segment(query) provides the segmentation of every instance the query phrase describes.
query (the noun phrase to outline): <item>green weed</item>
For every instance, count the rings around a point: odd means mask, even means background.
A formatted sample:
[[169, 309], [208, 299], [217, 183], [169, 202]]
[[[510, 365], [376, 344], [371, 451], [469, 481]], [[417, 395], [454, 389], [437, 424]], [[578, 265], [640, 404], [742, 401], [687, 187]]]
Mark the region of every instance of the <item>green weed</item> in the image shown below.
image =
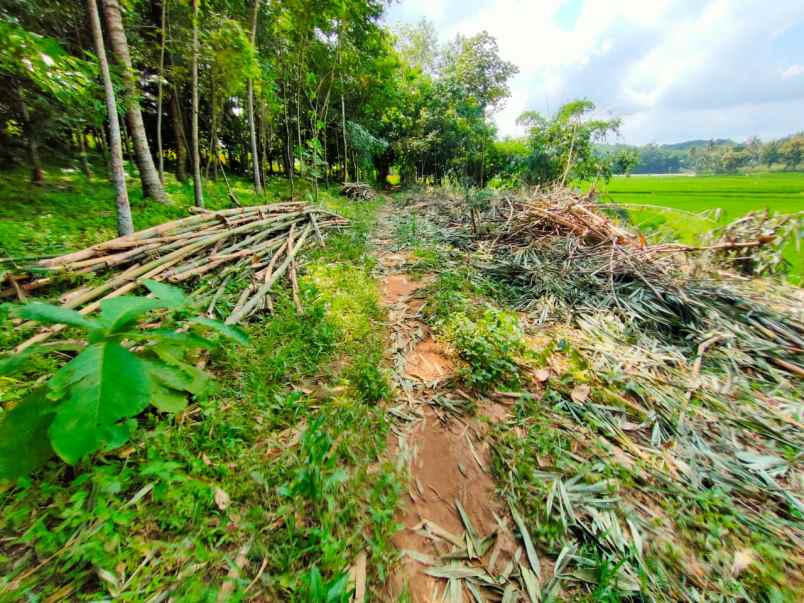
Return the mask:
[[489, 307], [481, 312], [471, 317], [463, 313], [454, 314], [446, 326], [446, 336], [457, 351], [458, 355], [467, 365], [460, 369], [461, 379], [474, 389], [487, 390], [497, 385], [513, 385], [519, 381], [520, 373], [519, 359], [525, 352], [522, 333], [515, 315]]
[[[359, 553], [367, 553], [369, 588], [377, 588], [386, 578], [395, 553], [390, 539], [398, 528], [394, 517], [402, 489], [395, 467], [383, 460], [389, 428], [383, 408], [365, 402], [356, 389], [339, 387], [352, 380], [369, 384], [366, 390], [375, 395], [383, 388], [377, 373], [383, 345], [382, 317], [366, 243], [378, 203], [349, 207], [356, 229], [331, 238], [326, 248], [311, 250], [299, 276], [303, 313], [298, 314], [291, 298], [279, 288], [274, 298], [274, 313], [248, 326], [249, 343], [239, 349], [222, 347], [212, 351], [208, 368], [217, 377], [218, 389], [174, 417], [148, 411], [140, 415], [130, 444], [98, 455], [96, 464], [74, 468], [50, 462], [34, 474], [1, 488], [0, 600], [131, 599], [171, 598], [178, 601], [215, 601], [239, 549], [251, 542], [245, 567], [231, 597], [238, 601], [264, 561], [264, 571], [247, 595], [282, 601], [343, 600], [342, 579]], [[335, 209], [342, 201], [322, 190], [322, 200]], [[314, 381], [322, 394], [314, 398], [301, 392]]]

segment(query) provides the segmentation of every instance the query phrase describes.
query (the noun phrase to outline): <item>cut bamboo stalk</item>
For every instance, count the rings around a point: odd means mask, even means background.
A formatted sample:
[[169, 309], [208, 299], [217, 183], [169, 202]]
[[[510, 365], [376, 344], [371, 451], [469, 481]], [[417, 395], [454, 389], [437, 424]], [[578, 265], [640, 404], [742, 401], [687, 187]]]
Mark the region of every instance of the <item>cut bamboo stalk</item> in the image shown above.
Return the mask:
[[259, 302], [264, 295], [269, 291], [272, 286], [287, 270], [294, 256], [303, 245], [312, 227], [308, 224], [303, 231], [293, 251], [289, 250], [286, 258], [282, 263], [272, 274], [268, 281], [262, 285], [254, 296], [237, 312], [233, 312], [226, 320], [226, 324], [235, 324], [247, 315]]
[[289, 269], [289, 273], [291, 284], [293, 301], [298, 315], [303, 314], [299, 293], [299, 289], [296, 274], [296, 265], [293, 240], [294, 236], [295, 224], [291, 226], [288, 236], [288, 253], [291, 258]]

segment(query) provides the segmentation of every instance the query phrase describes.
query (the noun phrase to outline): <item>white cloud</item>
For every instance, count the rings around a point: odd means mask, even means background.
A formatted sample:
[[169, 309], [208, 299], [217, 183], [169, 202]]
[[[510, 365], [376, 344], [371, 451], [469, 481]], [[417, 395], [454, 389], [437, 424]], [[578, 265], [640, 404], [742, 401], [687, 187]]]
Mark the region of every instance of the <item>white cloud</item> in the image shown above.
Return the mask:
[[803, 75], [804, 75], [804, 67], [800, 65], [796, 64], [790, 66], [783, 71], [781, 75], [782, 79], [789, 79]]
[[583, 96], [594, 101], [602, 113], [624, 116], [623, 135], [628, 142], [668, 142], [689, 138], [759, 135], [769, 137], [800, 129], [800, 105], [804, 99], [804, 68], [793, 61], [804, 54], [804, 6], [800, 0], [648, 0], [585, 0], [573, 27], [560, 27], [556, 18], [563, 1], [509, 0], [406, 0], [392, 9], [390, 18], [411, 21], [424, 16], [434, 20], [444, 42], [458, 33], [469, 35], [485, 30], [497, 38], [502, 57], [517, 64], [521, 71], [511, 82], [512, 96], [496, 118], [501, 135], [520, 133], [514, 120], [524, 110], [554, 111], [560, 103]]

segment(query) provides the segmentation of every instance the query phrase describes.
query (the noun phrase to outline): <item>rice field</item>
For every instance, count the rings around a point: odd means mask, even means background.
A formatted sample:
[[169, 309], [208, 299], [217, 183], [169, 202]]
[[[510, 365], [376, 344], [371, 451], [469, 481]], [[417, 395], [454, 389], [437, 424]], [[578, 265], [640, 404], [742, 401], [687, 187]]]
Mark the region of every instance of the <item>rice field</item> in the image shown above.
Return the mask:
[[[719, 225], [730, 222], [751, 211], [767, 209], [775, 213], [792, 213], [804, 210], [804, 172], [788, 173], [763, 173], [744, 175], [691, 176], [680, 175], [662, 176], [617, 176], [600, 192], [627, 207], [632, 221], [645, 232], [664, 238], [674, 238], [691, 244], [697, 242], [701, 234]], [[800, 282], [804, 275], [804, 251], [793, 244], [789, 244], [784, 255], [792, 266], [790, 273], [792, 280]]]

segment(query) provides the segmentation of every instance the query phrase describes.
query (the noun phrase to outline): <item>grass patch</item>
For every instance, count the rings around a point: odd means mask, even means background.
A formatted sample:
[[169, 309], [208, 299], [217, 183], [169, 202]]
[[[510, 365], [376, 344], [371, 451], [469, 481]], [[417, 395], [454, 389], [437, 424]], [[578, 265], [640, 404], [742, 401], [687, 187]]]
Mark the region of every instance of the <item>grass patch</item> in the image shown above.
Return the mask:
[[[356, 227], [333, 236], [326, 248], [310, 250], [299, 278], [304, 313], [299, 316], [287, 292], [276, 291], [273, 315], [249, 325], [250, 343], [235, 350], [223, 348], [211, 355], [209, 369], [217, 376], [218, 388], [177, 417], [151, 412], [140, 416], [133, 444], [73, 468], [53, 462], [29, 478], [1, 486], [0, 601], [41, 600], [171, 599], [185, 601], [215, 601], [240, 550], [247, 550], [245, 567], [233, 585], [233, 600], [240, 600], [264, 563], [263, 571], [249, 589], [248, 596], [283, 601], [311, 601], [323, 590], [339, 601], [348, 599], [345, 576], [359, 552], [368, 554], [369, 592], [377, 592], [395, 555], [390, 540], [397, 527], [393, 519], [401, 491], [397, 470], [383, 458], [389, 426], [382, 408], [374, 403], [388, 393], [382, 367], [383, 317], [365, 243], [380, 202], [356, 206], [325, 193], [324, 200], [331, 208], [346, 210]], [[58, 253], [87, 243], [93, 226], [76, 219]], [[42, 196], [36, 200], [39, 208], [64, 202]], [[4, 384], [12, 393], [26, 388], [25, 382]]]
[[[801, 211], [804, 206], [804, 173], [775, 172], [743, 175], [688, 176], [615, 176], [604, 190], [604, 195], [627, 206], [631, 221], [644, 231], [658, 237], [676, 239], [689, 244], [697, 244], [702, 234], [716, 227], [733, 221], [751, 211], [766, 209], [774, 213], [793, 213]], [[804, 276], [804, 257], [792, 242], [785, 248], [784, 257], [791, 263], [790, 274], [798, 283]]]

